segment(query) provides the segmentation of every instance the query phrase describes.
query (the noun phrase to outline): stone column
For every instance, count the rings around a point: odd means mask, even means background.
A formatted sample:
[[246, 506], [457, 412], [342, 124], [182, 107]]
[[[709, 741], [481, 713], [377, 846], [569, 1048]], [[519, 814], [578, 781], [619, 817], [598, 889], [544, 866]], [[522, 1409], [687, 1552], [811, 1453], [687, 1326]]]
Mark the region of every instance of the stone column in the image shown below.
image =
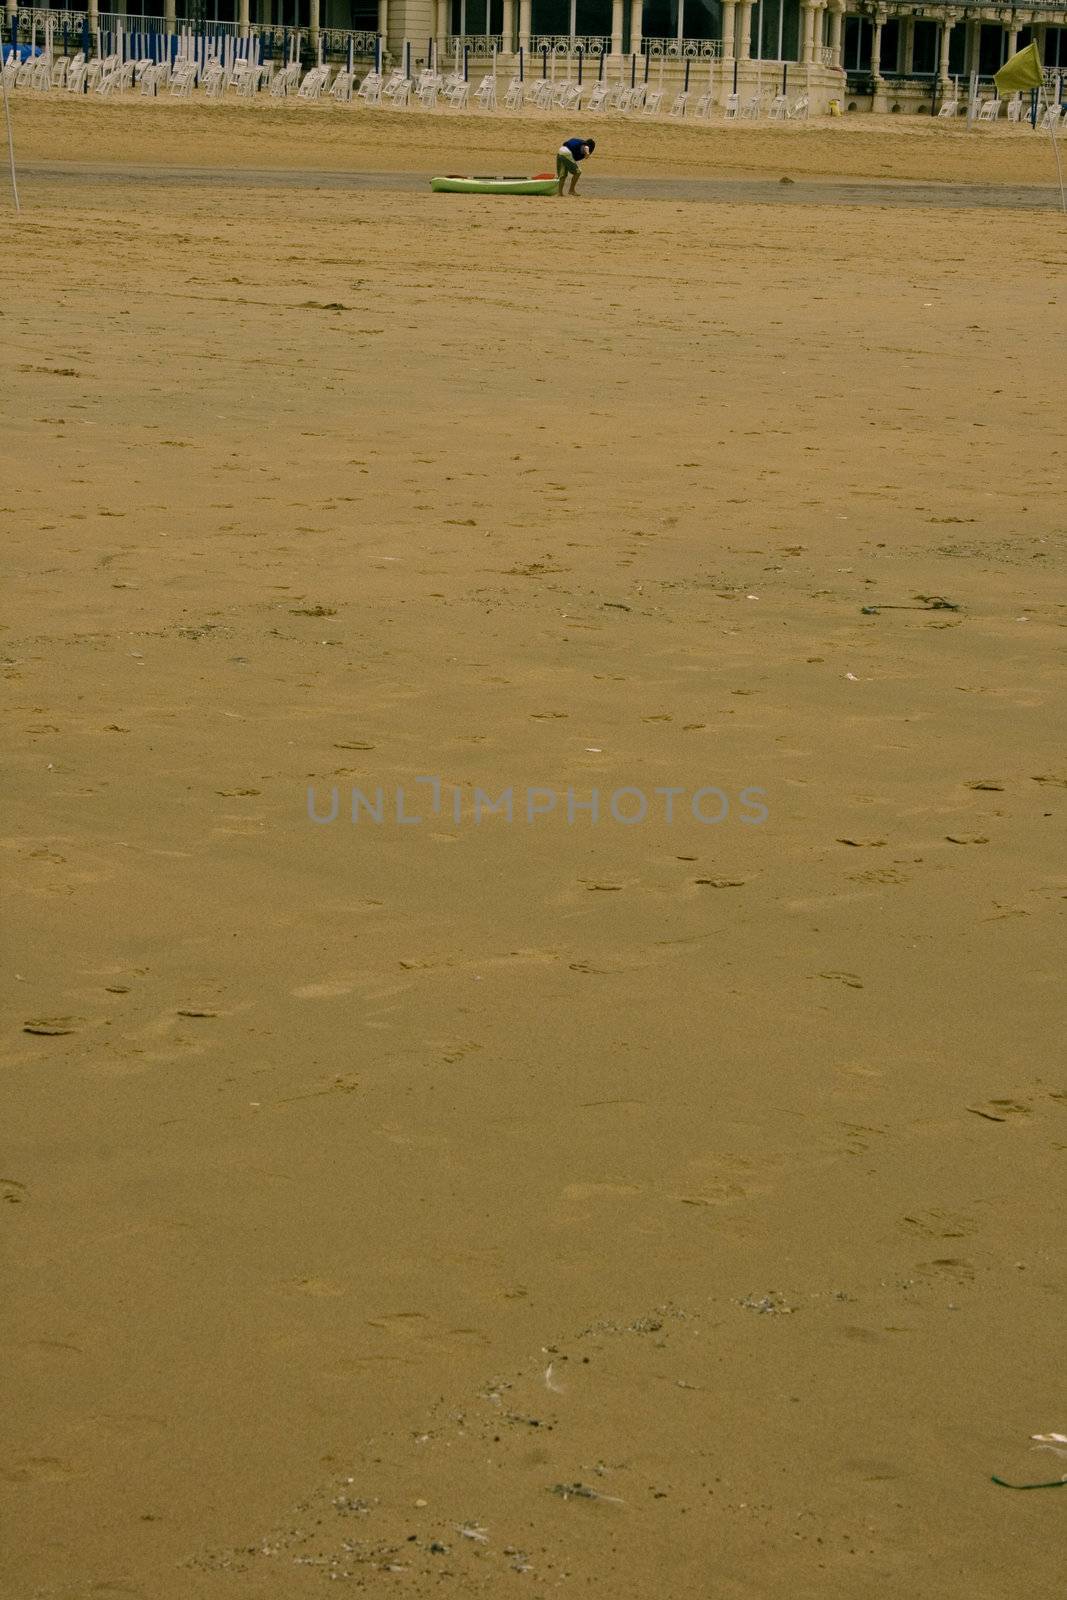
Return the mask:
[[738, 46], [738, 60], [743, 62], [751, 59], [751, 47], [752, 7], [751, 0], [740, 0], [741, 9], [740, 14], [740, 30]]
[[[171, 34], [177, 32], [176, 17], [176, 7], [175, 0], [164, 0], [164, 25], [166, 33]], [[90, 11], [95, 15], [97, 11], [96, 0], [91, 0]], [[91, 26], [93, 25], [91, 16]]]
[[510, 55], [514, 50], [515, 28], [515, 9], [514, 0], [503, 0], [502, 35], [502, 53]]
[[801, 63], [809, 65], [813, 63], [814, 57], [814, 10], [808, 0], [803, 0], [802, 15], [803, 23], [800, 56]]
[[724, 61], [733, 60], [735, 47], [735, 0], [723, 0], [722, 7], [722, 57]]
[[831, 9], [830, 32], [829, 43], [833, 68], [841, 69], [841, 60], [844, 12], [843, 5], [834, 4]]
[[532, 0], [520, 0], [519, 15], [519, 42], [525, 53], [527, 67], [529, 64], [531, 33]]
[[1018, 52], [1018, 40], [1019, 28], [1017, 24], [1006, 29], [1006, 60]]
[[947, 10], [942, 25], [938, 77], [943, 90], [950, 82], [949, 61], [952, 29], [957, 19], [957, 14]]
[[381, 35], [383, 55], [388, 48], [388, 27], [389, 23], [388, 6], [388, 0], [378, 0], [378, 13], [377, 32]]
[[620, 57], [622, 53], [624, 12], [623, 9], [623, 0], [612, 0], [611, 33], [611, 55]]
[[249, 0], [239, 0], [238, 17], [238, 23], [242, 37], [247, 37], [250, 29], [250, 11]]
[[909, 14], [902, 22], [899, 68], [900, 72], [911, 75], [913, 69], [914, 31], [914, 17]]
[[871, 74], [877, 87], [881, 80], [881, 74], [880, 67], [882, 32], [887, 13], [876, 11], [874, 15], [872, 33], [871, 60]]
[[309, 0], [309, 36], [312, 49], [317, 51], [319, 31], [320, 7], [320, 0]]
[[630, 51], [634, 54], [640, 54], [643, 34], [643, 0], [631, 0], [630, 25]]

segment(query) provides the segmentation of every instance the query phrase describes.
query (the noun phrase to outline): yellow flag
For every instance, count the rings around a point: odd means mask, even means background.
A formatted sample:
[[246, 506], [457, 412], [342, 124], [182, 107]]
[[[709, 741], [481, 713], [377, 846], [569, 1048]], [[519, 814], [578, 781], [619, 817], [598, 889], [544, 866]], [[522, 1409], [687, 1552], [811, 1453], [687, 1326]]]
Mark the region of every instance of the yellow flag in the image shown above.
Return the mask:
[[1040, 87], [1044, 80], [1043, 69], [1036, 42], [1031, 42], [1028, 46], [1010, 58], [994, 76], [998, 95], [1023, 89]]

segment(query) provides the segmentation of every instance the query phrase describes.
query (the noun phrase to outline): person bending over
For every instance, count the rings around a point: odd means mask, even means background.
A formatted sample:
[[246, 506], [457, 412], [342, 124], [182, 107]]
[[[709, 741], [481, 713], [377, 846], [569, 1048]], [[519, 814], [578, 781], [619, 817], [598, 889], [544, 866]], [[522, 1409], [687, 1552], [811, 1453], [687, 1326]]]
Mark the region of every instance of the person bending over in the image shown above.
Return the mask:
[[570, 195], [574, 195], [580, 175], [579, 163], [588, 157], [595, 150], [595, 139], [570, 138], [561, 145], [556, 158], [556, 170], [558, 182], [558, 195], [562, 196], [565, 191], [566, 179], [570, 178]]

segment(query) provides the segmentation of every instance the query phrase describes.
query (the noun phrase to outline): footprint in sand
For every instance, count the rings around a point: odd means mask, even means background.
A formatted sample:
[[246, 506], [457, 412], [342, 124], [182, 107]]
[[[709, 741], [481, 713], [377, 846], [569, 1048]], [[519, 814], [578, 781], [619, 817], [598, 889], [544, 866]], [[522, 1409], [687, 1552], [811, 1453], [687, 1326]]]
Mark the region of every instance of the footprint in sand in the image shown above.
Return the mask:
[[0, 1481], [16, 1484], [67, 1482], [77, 1475], [73, 1467], [57, 1457], [23, 1457], [0, 1467]]
[[283, 1287], [314, 1298], [341, 1298], [348, 1292], [347, 1286], [334, 1279], [315, 1277], [305, 1277], [288, 1281]]
[[338, 980], [304, 985], [290, 991], [294, 997], [311, 999], [343, 997], [352, 993], [356, 986], [354, 982]]

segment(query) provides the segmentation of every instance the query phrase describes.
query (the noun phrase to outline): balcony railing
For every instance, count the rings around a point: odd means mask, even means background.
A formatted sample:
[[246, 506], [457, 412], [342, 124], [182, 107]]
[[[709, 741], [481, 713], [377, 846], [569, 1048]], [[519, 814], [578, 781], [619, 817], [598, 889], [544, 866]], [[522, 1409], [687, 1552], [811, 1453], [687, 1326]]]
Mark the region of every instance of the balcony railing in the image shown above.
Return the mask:
[[597, 57], [610, 54], [611, 46], [610, 37], [598, 36], [563, 35], [532, 35], [530, 41], [531, 54], [535, 55], [545, 53], [565, 57], [580, 54]]
[[720, 58], [722, 54], [722, 42], [718, 40], [673, 37], [669, 38], [644, 37], [641, 42], [642, 52], [652, 59], [710, 60]]
[[466, 50], [473, 56], [491, 56], [494, 48], [500, 53], [503, 49], [503, 35], [473, 34], [447, 35], [444, 41], [444, 54], [451, 55]]

